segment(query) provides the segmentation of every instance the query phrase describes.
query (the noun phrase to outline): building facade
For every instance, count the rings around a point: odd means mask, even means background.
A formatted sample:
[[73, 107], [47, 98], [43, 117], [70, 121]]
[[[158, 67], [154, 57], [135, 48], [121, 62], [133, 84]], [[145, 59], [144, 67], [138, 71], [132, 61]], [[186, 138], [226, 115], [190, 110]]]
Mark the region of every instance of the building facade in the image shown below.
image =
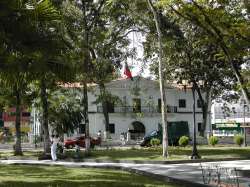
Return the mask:
[[[113, 95], [117, 96], [121, 102], [118, 104], [111, 103], [108, 108], [109, 112], [109, 126], [111, 138], [114, 140], [119, 139], [121, 134], [130, 131], [131, 133], [131, 139], [137, 140], [142, 138], [146, 134], [154, 130], [158, 130], [161, 123], [161, 116], [160, 109], [161, 104], [159, 86], [158, 82], [140, 77], [135, 77], [133, 80], [127, 79], [114, 80], [106, 84], [106, 89]], [[189, 127], [190, 137], [192, 137], [193, 127], [193, 99], [191, 90], [181, 90], [175, 87], [170, 86], [166, 86], [165, 91], [167, 99], [167, 122], [187, 122]], [[96, 136], [98, 131], [105, 132], [105, 121], [101, 104], [94, 104], [97, 97], [100, 93], [98, 86], [93, 86], [88, 94], [89, 100], [89, 112], [90, 136]], [[196, 126], [198, 135], [202, 125], [202, 114], [201, 107], [198, 100], [196, 102]], [[210, 124], [210, 112], [208, 118], [208, 124]], [[209, 131], [209, 125], [207, 125], [207, 131]]]
[[[3, 117], [2, 117], [4, 124], [4, 128], [9, 130], [8, 131], [12, 134], [15, 134], [15, 130], [16, 114], [16, 108], [12, 107], [13, 108], [9, 108], [4, 112], [3, 113]], [[20, 117], [21, 125], [21, 132], [24, 133], [29, 133], [30, 131], [30, 113], [25, 107], [21, 107]]]
[[243, 98], [242, 97], [239, 101], [235, 102], [231, 102], [219, 101], [214, 103], [212, 107], [212, 120], [213, 134], [214, 136], [223, 137], [232, 137], [236, 134], [242, 134], [244, 133], [244, 129], [246, 130], [247, 142], [250, 142], [250, 107], [246, 105]]

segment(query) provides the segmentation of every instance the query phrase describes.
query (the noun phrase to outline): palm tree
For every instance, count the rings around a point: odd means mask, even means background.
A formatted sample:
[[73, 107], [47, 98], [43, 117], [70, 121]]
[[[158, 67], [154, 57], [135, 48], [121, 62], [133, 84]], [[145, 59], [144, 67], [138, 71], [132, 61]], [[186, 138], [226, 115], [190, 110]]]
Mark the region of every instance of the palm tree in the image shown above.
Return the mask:
[[[19, 68], [15, 75], [19, 73], [20, 74], [25, 75], [22, 83], [25, 82], [27, 71], [32, 72], [33, 78], [35, 76], [41, 80], [41, 93], [44, 109], [44, 120], [43, 127], [45, 130], [45, 152], [49, 152], [49, 137], [47, 120], [46, 85], [45, 73], [48, 69], [51, 70], [50, 64], [57, 64], [57, 62], [60, 58], [58, 54], [63, 54], [62, 47], [49, 49], [49, 47], [57, 47], [62, 44], [61, 34], [58, 28], [60, 28], [59, 23], [60, 18], [59, 13], [52, 4], [50, 0], [34, 1], [25, 1], [18, 0], [14, 1], [0, 1], [0, 8], [1, 13], [0, 18], [0, 23], [3, 27], [0, 28], [1, 38], [0, 36], [1, 46], [0, 45], [1, 50], [2, 68], [10, 63], [10, 61], [19, 61], [18, 67], [25, 67], [25, 63], [30, 68]], [[8, 81], [14, 89], [17, 100], [16, 105], [20, 104], [19, 98], [24, 88], [20, 83], [15, 84]], [[14, 80], [11, 76], [5, 73], [4, 72], [2, 80]], [[16, 127], [17, 127], [16, 131], [17, 135], [20, 134], [19, 121], [18, 116], [17, 115]], [[48, 52], [51, 54], [49, 59], [47, 58]], [[57, 65], [53, 65], [53, 69], [57, 69]], [[18, 142], [16, 149], [20, 147]], [[52, 54], [53, 53], [55, 57], [51, 58]], [[19, 107], [16, 107], [18, 113]], [[39, 69], [42, 67], [49, 67], [45, 68]], [[15, 66], [13, 70], [16, 70]]]
[[22, 155], [21, 140], [21, 111], [23, 107], [27, 104], [27, 99], [23, 98], [28, 95], [29, 95], [28, 89], [28, 85], [31, 80], [30, 75], [26, 69], [28, 69], [28, 64], [20, 61], [24, 60], [24, 57], [18, 58], [14, 58], [13, 56], [14, 61], [13, 62], [9, 62], [8, 65], [5, 65], [4, 71], [0, 72], [0, 80], [2, 87], [6, 91], [4, 97], [8, 97], [8, 103], [7, 105], [12, 107], [14, 106], [16, 110], [15, 115], [15, 128], [16, 134], [14, 150], [14, 154], [17, 155]]

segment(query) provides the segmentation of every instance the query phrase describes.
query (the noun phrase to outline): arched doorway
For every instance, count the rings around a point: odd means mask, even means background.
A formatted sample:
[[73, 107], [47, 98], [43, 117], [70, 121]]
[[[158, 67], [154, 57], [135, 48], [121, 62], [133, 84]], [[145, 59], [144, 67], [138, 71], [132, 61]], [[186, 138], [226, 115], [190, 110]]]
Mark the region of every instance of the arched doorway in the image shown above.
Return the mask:
[[138, 121], [136, 121], [132, 122], [129, 126], [129, 130], [131, 137], [132, 140], [137, 140], [142, 139], [145, 135], [145, 128], [144, 124]]

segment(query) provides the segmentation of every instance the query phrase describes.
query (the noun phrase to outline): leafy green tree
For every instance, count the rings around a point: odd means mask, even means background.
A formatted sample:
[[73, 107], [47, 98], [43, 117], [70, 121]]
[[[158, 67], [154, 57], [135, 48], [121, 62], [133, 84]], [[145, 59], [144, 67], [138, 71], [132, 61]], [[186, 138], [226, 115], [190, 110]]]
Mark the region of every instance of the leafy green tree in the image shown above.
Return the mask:
[[[209, 107], [211, 103], [211, 99], [213, 99], [223, 94], [227, 90], [233, 90], [233, 86], [236, 80], [232, 76], [232, 72], [229, 65], [224, 60], [217, 57], [217, 54], [219, 51], [218, 47], [211, 43], [207, 42], [206, 38], [204, 38], [204, 33], [199, 29], [191, 25], [190, 27], [182, 23], [184, 28], [180, 28], [183, 32], [183, 37], [179, 38], [178, 41], [174, 40], [169, 43], [174, 45], [170, 46], [168, 45], [168, 50], [172, 48], [171, 54], [167, 62], [171, 69], [175, 72], [173, 75], [174, 79], [181, 80], [187, 80], [192, 83], [198, 94], [199, 99], [203, 114], [203, 123], [201, 131], [203, 137], [204, 133], [207, 128], [207, 122]], [[180, 70], [182, 71], [174, 71], [174, 69]], [[202, 85], [199, 83], [202, 82]]]
[[[164, 73], [168, 81], [173, 81], [185, 79], [193, 83], [198, 94], [203, 113], [203, 122], [202, 135], [204, 134], [204, 130], [206, 129], [208, 109], [210, 100], [219, 96], [227, 90], [231, 91], [231, 90], [235, 89], [235, 78], [229, 64], [227, 63], [226, 59], [221, 56], [221, 49], [214, 43], [203, 29], [175, 14], [171, 13], [171, 8], [160, 14], [161, 22], [162, 23], [164, 50], [169, 55], [165, 57], [164, 62], [168, 68]], [[152, 59], [152, 51], [156, 50], [154, 45], [151, 44], [156, 42], [154, 38], [155, 29], [151, 29], [146, 39], [145, 46], [146, 57]], [[238, 59], [238, 66], [245, 62], [239, 61]], [[158, 69], [157, 63], [156, 62], [152, 64]], [[203, 81], [203, 85], [199, 86], [199, 81]], [[161, 6], [162, 11], [167, 8], [162, 8]], [[157, 70], [155, 69], [155, 74], [157, 74]]]
[[24, 97], [29, 95], [28, 90], [28, 84], [30, 79], [28, 78], [29, 74], [27, 72], [23, 72], [18, 69], [17, 70], [17, 65], [14, 70], [16, 71], [9, 71], [5, 70], [5, 72], [1, 72], [0, 75], [1, 80], [0, 81], [2, 86], [5, 91], [4, 96], [3, 96], [5, 99], [8, 98], [8, 102], [4, 104], [7, 107], [15, 107], [15, 137], [14, 154], [17, 155], [22, 155], [21, 140], [21, 120], [22, 108], [28, 104], [25, 100]]
[[229, 63], [234, 74], [242, 91], [242, 93], [247, 103], [249, 104], [249, 92], [246, 86], [247, 85], [246, 81], [240, 72], [240, 68], [239, 64], [244, 63], [245, 56], [249, 56], [249, 30], [249, 24], [248, 15], [244, 11], [246, 3], [244, 5], [242, 1], [214, 1], [210, 2], [204, 1], [196, 1], [192, 0], [187, 2], [185, 1], [162, 1], [163, 7], [168, 10], [170, 9], [176, 13], [180, 17], [194, 24], [203, 29], [210, 41], [214, 43], [219, 46], [221, 50], [218, 54], [219, 55], [227, 60], [228, 64]]
[[49, 103], [49, 123], [53, 129], [57, 134], [69, 133], [73, 133], [75, 129], [79, 128], [79, 126], [81, 123], [83, 118], [82, 113], [82, 108], [81, 103], [82, 98], [81, 89], [79, 88], [73, 88], [63, 87], [54, 91], [50, 94]]
[[[32, 47], [39, 47], [43, 48], [48, 46], [42, 46], [43, 43], [39, 41], [42, 30], [43, 27], [38, 27], [38, 23], [45, 25], [45, 22], [49, 20], [54, 20], [57, 15], [56, 11], [49, 0], [37, 1], [21, 1], [17, 0], [15, 1], [2, 1], [0, 6], [1, 12], [0, 18], [0, 22], [2, 26], [0, 29], [1, 35], [1, 50], [2, 66], [10, 66], [12, 62], [16, 63], [16, 66], [12, 66], [13, 70], [2, 74], [3, 75], [2, 80], [5, 80], [5, 82], [9, 82], [11, 87], [14, 87], [14, 92], [17, 100], [16, 103], [16, 130], [17, 140], [16, 144], [15, 149], [16, 154], [21, 154], [20, 123], [20, 115], [21, 93], [24, 93], [27, 84], [29, 79], [27, 78], [29, 73], [30, 67], [39, 56], [40, 54]], [[10, 81], [18, 78], [18, 76], [23, 77], [15, 83], [11, 83]]]
[[[105, 122], [105, 138], [109, 137], [109, 116], [108, 105], [117, 101], [117, 97], [111, 95], [111, 93], [106, 89], [105, 84], [109, 82], [117, 76], [113, 73], [121, 66], [121, 61], [127, 61], [127, 57], [133, 55], [133, 49], [131, 50], [128, 49], [129, 41], [128, 37], [129, 33], [136, 31], [135, 25], [135, 21], [133, 21], [129, 15], [129, 9], [130, 5], [126, 2], [119, 1], [107, 4], [105, 4], [102, 14], [101, 18], [102, 24], [99, 24], [96, 28], [96, 32], [99, 34], [94, 37], [94, 41], [91, 47], [92, 54], [93, 60], [93, 81], [99, 85], [100, 90], [100, 94], [98, 100], [101, 99], [101, 103], [102, 105]], [[120, 24], [122, 19], [122, 24]]]
[[74, 54], [73, 45], [69, 36], [68, 31], [63, 21], [63, 17], [61, 16], [59, 11], [57, 11], [55, 6], [50, 2], [48, 4], [47, 20], [37, 20], [35, 27], [39, 32], [35, 35], [33, 37], [29, 38], [30, 42], [34, 45], [32, 49], [35, 53], [33, 60], [35, 63], [32, 64], [31, 72], [35, 74], [35, 78], [38, 82], [39, 92], [40, 102], [42, 117], [42, 123], [44, 146], [44, 153], [50, 153], [49, 120], [49, 101], [48, 103], [49, 94], [55, 87], [58, 82], [63, 82], [72, 81], [74, 78], [74, 69], [72, 61]]
[[[126, 59], [126, 54], [121, 48], [129, 44], [126, 37], [131, 30], [126, 31], [134, 23], [127, 13], [128, 3], [120, 1], [109, 1], [101, 0], [99, 1], [82, 1], [71, 3], [71, 9], [75, 11], [77, 16], [73, 15], [74, 18], [72, 22], [77, 27], [76, 32], [72, 33], [79, 42], [75, 42], [77, 48], [81, 50], [81, 54], [79, 55], [78, 66], [78, 79], [82, 82], [83, 88], [83, 108], [84, 112], [83, 113], [85, 122], [86, 130], [85, 134], [87, 139], [86, 144], [86, 152], [89, 153], [89, 132], [88, 107], [88, 101], [87, 92], [88, 90], [87, 83], [94, 82], [98, 83], [101, 89], [102, 95], [106, 95], [105, 83], [110, 80], [113, 75], [113, 71], [115, 67], [119, 67], [120, 62], [122, 59]], [[104, 113], [106, 121], [106, 128], [107, 130], [108, 118], [106, 107], [107, 102], [103, 99]], [[119, 23], [123, 22], [123, 24]]]

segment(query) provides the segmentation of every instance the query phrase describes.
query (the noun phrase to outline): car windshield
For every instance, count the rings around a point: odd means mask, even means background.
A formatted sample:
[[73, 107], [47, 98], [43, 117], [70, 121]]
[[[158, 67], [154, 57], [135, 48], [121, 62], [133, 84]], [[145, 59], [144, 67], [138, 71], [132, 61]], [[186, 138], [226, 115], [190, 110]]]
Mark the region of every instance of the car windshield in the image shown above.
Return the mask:
[[150, 135], [152, 136], [156, 136], [157, 135], [157, 131], [152, 131]]
[[78, 137], [75, 139], [79, 140], [83, 140], [85, 138], [83, 137]]
[[157, 135], [157, 131], [155, 130], [153, 131], [152, 131], [145, 135], [147, 136], [144, 137], [156, 136]]

